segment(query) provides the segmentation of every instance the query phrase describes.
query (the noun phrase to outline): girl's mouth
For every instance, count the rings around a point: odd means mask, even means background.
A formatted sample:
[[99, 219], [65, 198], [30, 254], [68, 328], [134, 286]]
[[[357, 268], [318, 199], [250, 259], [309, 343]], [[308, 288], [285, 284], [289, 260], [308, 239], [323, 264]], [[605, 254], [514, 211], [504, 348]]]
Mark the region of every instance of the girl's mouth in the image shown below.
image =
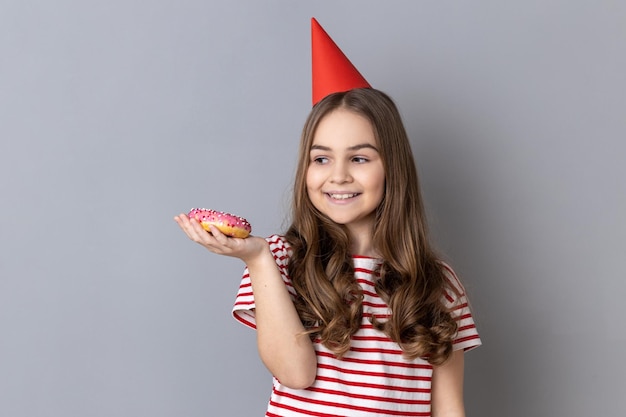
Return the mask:
[[352, 198], [360, 194], [358, 193], [327, 193], [327, 195], [331, 198], [335, 200], [344, 200]]

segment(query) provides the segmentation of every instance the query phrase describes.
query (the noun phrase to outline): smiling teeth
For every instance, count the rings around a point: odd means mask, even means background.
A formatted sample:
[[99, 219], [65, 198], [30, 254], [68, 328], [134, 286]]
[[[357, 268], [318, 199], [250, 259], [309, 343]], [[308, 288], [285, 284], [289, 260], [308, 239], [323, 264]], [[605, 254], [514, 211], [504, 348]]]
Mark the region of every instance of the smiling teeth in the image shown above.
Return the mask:
[[329, 194], [331, 198], [340, 200], [342, 199], [346, 199], [351, 198], [357, 196], [356, 192], [351, 194]]

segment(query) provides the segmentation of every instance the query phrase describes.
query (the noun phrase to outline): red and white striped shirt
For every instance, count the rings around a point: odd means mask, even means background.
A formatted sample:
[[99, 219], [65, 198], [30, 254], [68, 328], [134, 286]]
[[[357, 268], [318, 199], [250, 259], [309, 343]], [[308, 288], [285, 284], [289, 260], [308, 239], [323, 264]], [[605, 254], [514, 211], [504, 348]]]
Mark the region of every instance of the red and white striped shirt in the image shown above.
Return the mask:
[[[388, 307], [375, 291], [374, 286], [381, 260], [355, 256], [353, 260], [356, 278], [363, 290], [363, 320], [361, 328], [353, 335], [350, 349], [341, 360], [320, 343], [314, 343], [317, 356], [317, 376], [313, 385], [303, 390], [296, 390], [283, 386], [275, 377], [266, 417], [317, 416], [325, 417], [348, 416], [430, 416], [432, 366], [424, 359], [406, 360], [398, 345], [381, 332], [374, 329], [369, 319], [373, 314], [378, 318], [386, 318], [390, 313]], [[458, 333], [454, 343], [454, 349], [469, 350], [481, 344], [462, 286], [450, 268], [443, 264], [451, 285], [457, 289], [460, 297], [451, 292], [445, 294], [446, 301], [458, 323]], [[255, 305], [247, 268], [243, 276], [233, 309], [233, 315], [240, 322], [252, 328], [256, 328], [254, 312]], [[293, 298], [296, 294], [288, 275], [287, 266], [290, 253], [289, 245], [282, 236], [274, 235], [267, 239], [283, 279]]]

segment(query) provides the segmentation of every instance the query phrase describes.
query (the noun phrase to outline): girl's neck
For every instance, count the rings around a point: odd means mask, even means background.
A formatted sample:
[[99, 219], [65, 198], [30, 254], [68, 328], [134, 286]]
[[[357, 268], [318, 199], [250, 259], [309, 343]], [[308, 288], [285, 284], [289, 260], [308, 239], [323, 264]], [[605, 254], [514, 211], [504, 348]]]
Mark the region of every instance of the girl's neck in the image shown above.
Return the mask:
[[375, 249], [372, 242], [372, 231], [369, 227], [367, 230], [350, 230], [350, 238], [351, 242], [350, 249], [350, 253], [353, 255], [376, 258], [380, 256]]

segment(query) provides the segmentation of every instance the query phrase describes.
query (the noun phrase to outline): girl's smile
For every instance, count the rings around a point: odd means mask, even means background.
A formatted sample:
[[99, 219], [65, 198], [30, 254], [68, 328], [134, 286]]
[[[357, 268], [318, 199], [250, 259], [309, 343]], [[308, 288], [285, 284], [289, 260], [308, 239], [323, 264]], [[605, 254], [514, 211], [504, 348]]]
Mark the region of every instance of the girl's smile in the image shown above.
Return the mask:
[[326, 194], [331, 201], [332, 203], [339, 204], [347, 204], [353, 200], [355, 198], [361, 194], [359, 193], [350, 193], [330, 192], [326, 193]]
[[307, 172], [306, 182], [308, 195], [314, 206], [321, 212], [337, 223], [346, 225], [354, 239], [364, 233], [371, 234], [375, 216], [375, 211], [383, 198], [385, 186], [385, 173], [371, 123], [364, 117], [348, 110], [340, 108], [325, 116], [317, 126], [310, 152], [310, 162]]

